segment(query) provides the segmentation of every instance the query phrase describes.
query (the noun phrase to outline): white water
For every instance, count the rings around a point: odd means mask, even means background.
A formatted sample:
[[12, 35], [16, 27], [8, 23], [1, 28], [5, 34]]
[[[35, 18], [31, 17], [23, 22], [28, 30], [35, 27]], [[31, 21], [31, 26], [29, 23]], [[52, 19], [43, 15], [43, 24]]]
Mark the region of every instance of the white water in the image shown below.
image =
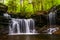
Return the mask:
[[26, 33], [30, 33], [29, 23], [27, 23], [31, 20], [26, 20], [25, 18], [24, 22], [25, 20], [26, 28]]
[[3, 16], [7, 18], [11, 18], [11, 17], [8, 13], [4, 13]]
[[52, 34], [53, 33], [59, 29], [60, 28], [56, 27], [54, 28], [50, 28], [46, 31], [48, 31], [48, 34]]
[[27, 34], [35, 34], [36, 33], [34, 20], [32, 19], [18, 19], [12, 18], [11, 22], [9, 26], [9, 35], [14, 35]]

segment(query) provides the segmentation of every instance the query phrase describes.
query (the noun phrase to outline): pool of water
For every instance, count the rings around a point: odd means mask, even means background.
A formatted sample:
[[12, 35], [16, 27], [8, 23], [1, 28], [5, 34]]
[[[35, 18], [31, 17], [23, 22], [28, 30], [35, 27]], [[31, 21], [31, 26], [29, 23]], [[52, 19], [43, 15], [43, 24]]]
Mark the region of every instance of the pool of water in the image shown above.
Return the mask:
[[11, 35], [2, 35], [0, 36], [0, 40], [60, 40], [60, 35], [52, 35], [44, 34], [40, 34], [38, 35], [13, 35], [15, 36]]
[[8, 26], [0, 26], [1, 27], [0, 30], [0, 40], [60, 40], [60, 35], [55, 35], [51, 34], [53, 35], [46, 34], [42, 34], [30, 35], [26, 35], [28, 34], [24, 35], [10, 35], [8, 34], [9, 30], [8, 31]]

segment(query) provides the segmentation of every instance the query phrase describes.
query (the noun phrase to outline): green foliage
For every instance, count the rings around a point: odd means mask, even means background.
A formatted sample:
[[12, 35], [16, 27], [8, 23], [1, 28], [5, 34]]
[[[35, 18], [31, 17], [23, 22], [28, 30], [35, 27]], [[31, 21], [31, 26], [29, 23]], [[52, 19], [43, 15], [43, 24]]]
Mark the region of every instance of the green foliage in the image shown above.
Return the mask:
[[8, 4], [8, 12], [11, 12], [16, 13], [18, 9], [17, 10], [18, 6], [16, 0], [9, 0], [7, 6]]
[[[4, 2], [4, 5], [5, 3], [8, 7], [8, 12], [19, 13], [27, 17], [29, 17], [35, 13], [33, 12], [40, 11], [45, 11], [49, 10], [52, 6], [60, 4], [60, 0], [22, 0], [23, 1], [21, 5], [21, 0], [6, 0]], [[31, 3], [29, 2], [32, 1]]]

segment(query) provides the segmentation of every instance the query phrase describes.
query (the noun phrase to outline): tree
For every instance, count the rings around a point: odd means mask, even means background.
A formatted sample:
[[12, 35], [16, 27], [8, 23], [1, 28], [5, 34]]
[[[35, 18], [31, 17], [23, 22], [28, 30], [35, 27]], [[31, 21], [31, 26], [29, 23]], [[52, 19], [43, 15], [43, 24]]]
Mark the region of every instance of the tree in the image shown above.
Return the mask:
[[8, 12], [11, 12], [16, 13], [17, 11], [17, 7], [18, 9], [17, 5], [16, 0], [9, 0], [7, 4], [8, 6]]

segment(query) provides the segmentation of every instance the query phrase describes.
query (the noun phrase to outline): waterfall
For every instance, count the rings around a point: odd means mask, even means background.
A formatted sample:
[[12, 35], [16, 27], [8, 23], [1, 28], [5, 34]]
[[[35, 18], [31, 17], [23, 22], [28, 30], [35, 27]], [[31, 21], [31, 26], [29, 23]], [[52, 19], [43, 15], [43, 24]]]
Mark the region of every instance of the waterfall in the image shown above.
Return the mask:
[[56, 18], [56, 16], [55, 12], [50, 12], [49, 15], [49, 20], [50, 26], [51, 28], [53, 24], [54, 26], [56, 22], [55, 16]]
[[46, 30], [49, 31], [46, 33], [51, 34], [53, 33], [59, 29], [58, 27], [55, 27], [56, 21], [55, 16], [56, 18], [56, 13], [54, 12], [50, 12], [48, 16], [49, 16], [49, 22], [50, 28]]
[[13, 35], [24, 34], [35, 34], [36, 33], [34, 20], [32, 19], [18, 19], [12, 18], [11, 22], [10, 20], [9, 29], [9, 35]]

